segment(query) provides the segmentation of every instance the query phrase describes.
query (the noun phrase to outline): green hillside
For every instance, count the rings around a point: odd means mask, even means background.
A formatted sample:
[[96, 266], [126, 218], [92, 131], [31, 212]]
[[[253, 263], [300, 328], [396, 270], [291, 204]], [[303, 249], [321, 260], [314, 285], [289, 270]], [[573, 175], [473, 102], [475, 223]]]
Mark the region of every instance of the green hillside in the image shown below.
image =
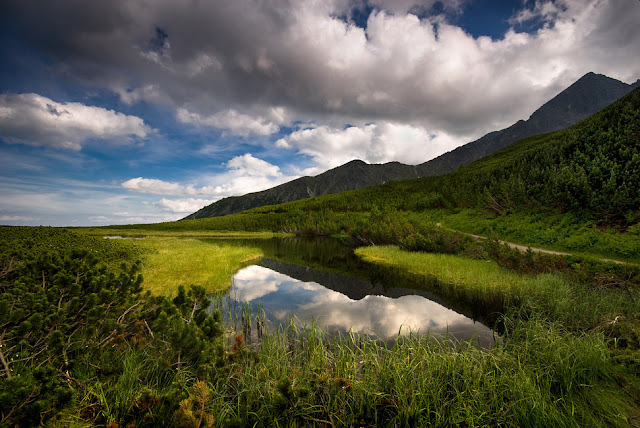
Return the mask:
[[[446, 176], [394, 182], [362, 190], [280, 206], [278, 210], [299, 208], [311, 209], [319, 203], [338, 211], [355, 211], [368, 210], [374, 205], [390, 205], [399, 210], [418, 211], [428, 208], [486, 208], [498, 214], [517, 209], [532, 209], [558, 213], [575, 212], [606, 225], [637, 223], [640, 203], [640, 90], [636, 90], [603, 111], [568, 129], [523, 140]], [[269, 212], [273, 207], [249, 211], [252, 212]]]

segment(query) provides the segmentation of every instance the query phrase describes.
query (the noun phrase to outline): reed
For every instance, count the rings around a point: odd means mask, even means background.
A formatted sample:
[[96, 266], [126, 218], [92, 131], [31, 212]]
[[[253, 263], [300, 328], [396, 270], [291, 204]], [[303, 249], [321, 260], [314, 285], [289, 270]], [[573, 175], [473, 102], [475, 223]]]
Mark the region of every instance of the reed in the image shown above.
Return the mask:
[[350, 334], [330, 338], [314, 325], [301, 330], [293, 322], [265, 334], [259, 350], [246, 353], [231, 363], [228, 376], [221, 376], [209, 384], [212, 397], [210, 411], [216, 415], [216, 425], [261, 426], [459, 426], [625, 426], [633, 412], [633, 399], [617, 384], [604, 336], [598, 333], [572, 334], [557, 324], [536, 317], [525, 322], [508, 319], [509, 333], [503, 345], [488, 351], [479, 350], [467, 343], [453, 343], [451, 339], [407, 336], [390, 348], [368, 338]]

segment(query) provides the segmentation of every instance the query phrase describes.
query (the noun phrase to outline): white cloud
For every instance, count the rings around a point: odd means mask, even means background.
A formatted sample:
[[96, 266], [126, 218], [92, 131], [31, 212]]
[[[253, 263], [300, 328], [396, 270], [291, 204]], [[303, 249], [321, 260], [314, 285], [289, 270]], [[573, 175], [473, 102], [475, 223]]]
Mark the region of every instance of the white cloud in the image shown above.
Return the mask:
[[141, 118], [98, 107], [90, 106], [74, 102], [60, 103], [34, 93], [26, 94], [0, 94], [0, 138], [9, 143], [18, 143], [39, 146], [48, 146], [76, 150], [80, 150], [87, 139], [99, 139], [117, 143], [128, 143], [134, 138], [145, 138], [153, 131]]
[[[67, 84], [81, 83], [85, 89], [102, 95], [104, 89], [114, 92], [123, 104], [148, 103], [142, 111], [172, 111], [181, 125], [223, 129], [224, 139], [208, 141], [199, 153], [220, 163], [224, 154], [252, 152], [246, 146], [259, 144], [263, 150], [284, 127], [294, 129], [274, 144], [279, 148], [301, 154], [299, 174], [315, 174], [355, 158], [372, 162], [401, 161], [407, 163], [420, 163], [526, 116], [589, 70], [632, 83], [640, 76], [640, 56], [631, 54], [640, 46], [640, 4], [636, 1], [602, 0], [567, 0], [522, 2], [528, 9], [516, 10], [511, 20], [513, 28], [502, 36], [474, 38], [442, 16], [418, 17], [412, 0], [369, 0], [376, 9], [369, 17], [366, 30], [348, 21], [350, 8], [366, 4], [359, 0], [256, 2], [250, 0], [195, 2], [156, 0], [150, 9], [146, 0], [102, 2], [73, 2], [69, 0], [40, 0], [36, 9], [27, 2], [11, 2], [3, 10], [20, 31], [15, 37], [47, 61], [54, 83], [62, 74]], [[154, 131], [138, 117], [80, 103], [61, 103], [36, 94], [1, 94], [0, 99], [0, 139], [6, 142], [80, 150], [90, 139], [123, 142], [148, 138]], [[145, 211], [145, 220], [171, 217], [179, 202], [156, 202], [162, 197], [169, 201], [189, 199], [206, 201], [261, 190], [295, 178], [272, 164], [246, 154], [227, 162], [224, 173], [173, 181], [147, 178], [131, 172], [132, 179], [119, 184], [135, 202], [116, 212], [135, 212], [135, 204], [148, 203], [145, 208], [164, 211], [156, 217]], [[20, 200], [26, 210], [13, 209], [2, 214], [43, 218], [42, 207], [48, 204], [37, 195], [26, 195]], [[22, 170], [40, 174], [51, 158], [38, 162], [26, 155], [0, 162], [16, 169], [19, 160]], [[128, 160], [132, 163], [166, 155], [168, 145], [156, 144]], [[47, 211], [70, 212], [68, 200], [57, 194]], [[120, 222], [126, 217], [103, 213], [113, 209], [94, 198], [92, 209]], [[171, 155], [185, 156], [194, 139], [187, 139], [183, 145], [171, 146]], [[463, 10], [466, 0], [445, 3], [445, 7]], [[232, 135], [250, 136], [236, 150]], [[71, 15], [69, 20], [47, 19], [60, 11]], [[57, 155], [78, 155], [71, 151], [46, 150]], [[86, 156], [83, 167], [102, 160]], [[416, 1], [428, 10], [434, 0]], [[84, 201], [72, 208], [77, 212], [89, 204]], [[529, 26], [538, 30], [529, 33], [517, 32]], [[1, 191], [0, 201], [11, 202]], [[311, 124], [308, 129], [296, 128], [301, 124]], [[65, 161], [65, 167], [80, 169]]]
[[151, 179], [139, 177], [130, 179], [122, 183], [122, 187], [135, 192], [140, 193], [163, 195], [181, 196], [188, 195], [195, 195], [202, 191], [197, 189], [191, 185], [184, 185], [179, 183], [166, 181], [157, 179]]
[[139, 177], [130, 179], [122, 183], [122, 187], [136, 193], [182, 197], [178, 199], [170, 199], [164, 198], [153, 205], [163, 210], [178, 213], [193, 212], [223, 197], [236, 196], [267, 189], [297, 178], [297, 176], [288, 176], [282, 173], [279, 167], [247, 153], [233, 158], [225, 164], [228, 170], [220, 174], [203, 176], [198, 179], [201, 185], [190, 183], [186, 184], [155, 179]]
[[354, 125], [343, 129], [338, 129], [325, 126], [297, 130], [277, 141], [276, 146], [280, 148], [296, 149], [300, 153], [311, 156], [319, 168], [306, 171], [308, 173], [316, 173], [345, 163], [354, 159], [359, 159], [371, 163], [383, 163], [391, 161], [398, 161], [410, 164], [422, 163], [456, 147], [457, 139], [442, 132], [436, 136], [419, 126], [387, 121], [376, 124], [371, 124], [359, 127]]
[[170, 199], [162, 198], [161, 200], [156, 202], [155, 205], [156, 206], [164, 211], [167, 211], [175, 213], [192, 213], [202, 208], [207, 205], [211, 204], [214, 200], [206, 199], [189, 198], [177, 199]]
[[37, 220], [37, 218], [25, 216], [13, 215], [1, 215], [0, 217], [0, 221], [9, 221], [14, 222], [12, 221], [27, 222], [31, 222]]
[[[176, 114], [177, 119], [184, 123], [207, 126], [227, 130], [236, 135], [247, 135], [251, 134], [260, 135], [270, 135], [278, 131], [281, 122], [277, 123], [267, 118], [260, 116], [254, 116], [240, 113], [233, 109], [224, 111], [208, 116], [203, 116], [197, 113], [191, 112], [184, 108], [178, 108]], [[274, 108], [271, 113], [271, 117], [282, 119], [281, 109]]]
[[283, 177], [279, 167], [271, 164], [261, 159], [255, 157], [248, 153], [241, 156], [237, 156], [226, 163], [227, 167], [235, 174], [243, 176], [245, 175], [252, 176], [279, 177]]
[[556, 3], [548, 1], [543, 1], [537, 0], [532, 9], [528, 8], [523, 8], [508, 20], [511, 25], [520, 24], [536, 19], [541, 19], [546, 22], [556, 19], [563, 9], [564, 5], [562, 1]]
[[[125, 103], [147, 100], [171, 106], [181, 122], [222, 129], [234, 135], [273, 135], [282, 125], [308, 121], [339, 128], [344, 125], [389, 122], [411, 125], [456, 138], [456, 145], [522, 119], [585, 73], [592, 71], [630, 82], [639, 78], [640, 56], [631, 54], [640, 43], [640, 5], [633, 1], [605, 0], [537, 0], [532, 7], [524, 3], [511, 19], [514, 29], [495, 39], [487, 37], [475, 38], [448, 22], [444, 15], [421, 18], [409, 12], [429, 9], [435, 1], [375, 0], [368, 2], [377, 9], [369, 16], [366, 30], [345, 19], [351, 8], [365, 3], [344, 0], [279, 2], [219, 1], [192, 3], [158, 0], [149, 9], [143, 0], [105, 3], [98, 8], [92, 4], [74, 4], [74, 22], [33, 18], [54, 9], [72, 7], [63, 0], [41, 1], [37, 10], [21, 4], [14, 7], [15, 20], [43, 50], [56, 45], [55, 57], [62, 60], [64, 70], [74, 77], [116, 91]], [[539, 19], [546, 25], [531, 34], [516, 32], [520, 24]], [[444, 2], [447, 9], [464, 11], [466, 1]], [[287, 114], [279, 119], [270, 110], [274, 106]], [[92, 43], [78, 44], [88, 38]]]

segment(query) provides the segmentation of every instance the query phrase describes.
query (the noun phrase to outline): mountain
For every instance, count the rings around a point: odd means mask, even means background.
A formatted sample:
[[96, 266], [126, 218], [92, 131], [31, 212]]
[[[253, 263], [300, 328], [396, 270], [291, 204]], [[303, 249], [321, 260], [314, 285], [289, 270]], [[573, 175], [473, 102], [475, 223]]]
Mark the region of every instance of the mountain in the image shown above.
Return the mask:
[[640, 79], [633, 84], [629, 85], [609, 77], [591, 72], [586, 74], [577, 81], [533, 113], [527, 121], [521, 120], [507, 128], [489, 133], [475, 141], [459, 147], [438, 157], [417, 166], [419, 176], [436, 176], [452, 172], [462, 166], [489, 155], [519, 140], [532, 136], [561, 130], [575, 124], [608, 106], [634, 89], [640, 86]]
[[419, 177], [416, 166], [403, 164], [398, 162], [391, 162], [384, 164], [368, 164], [360, 160], [354, 160], [314, 177], [302, 177], [267, 190], [234, 197], [229, 197], [213, 203], [186, 217], [185, 219], [207, 218], [232, 214], [252, 208], [267, 205], [273, 205], [326, 194], [338, 193], [349, 190], [354, 190], [377, 184], [382, 184], [388, 181]]
[[572, 125], [599, 111], [633, 90], [640, 86], [640, 80], [630, 85], [600, 74], [588, 73], [533, 113], [527, 121], [521, 120], [507, 128], [489, 133], [477, 140], [455, 149], [427, 162], [415, 166], [394, 162], [383, 164], [368, 164], [362, 161], [355, 160], [314, 177], [303, 177], [266, 190], [235, 197], [228, 197], [207, 206], [184, 219], [206, 218], [226, 215], [265, 205], [272, 205], [310, 197], [358, 189], [395, 180], [443, 175], [454, 171], [461, 167], [504, 148], [517, 141], [528, 137], [560, 130]]
[[497, 215], [508, 213], [575, 213], [575, 218], [590, 219], [602, 226], [635, 226], [631, 234], [640, 229], [640, 171], [640, 87], [611, 105], [573, 126], [557, 131], [525, 138], [449, 174], [390, 182], [357, 190], [291, 202], [275, 206], [258, 207], [233, 216], [206, 219], [206, 227], [222, 230], [285, 230], [319, 234], [341, 231], [363, 235], [365, 231], [378, 234], [379, 242], [393, 242], [397, 237], [412, 233], [419, 224], [424, 210], [447, 208], [476, 208], [493, 211]]

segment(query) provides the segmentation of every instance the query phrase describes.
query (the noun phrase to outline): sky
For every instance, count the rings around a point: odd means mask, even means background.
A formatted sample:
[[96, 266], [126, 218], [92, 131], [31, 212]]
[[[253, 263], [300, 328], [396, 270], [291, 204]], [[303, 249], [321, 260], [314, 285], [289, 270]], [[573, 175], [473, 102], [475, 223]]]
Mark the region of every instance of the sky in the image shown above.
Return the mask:
[[589, 71], [630, 83], [640, 78], [640, 0], [452, 0], [444, 2], [429, 0], [119, 0], [101, 1], [72, 0], [0, 1], [0, 224], [70, 226], [143, 223], [177, 220], [221, 198], [263, 190], [305, 175], [315, 175], [357, 158], [370, 163], [400, 162], [417, 165], [529, 116], [539, 107]]

